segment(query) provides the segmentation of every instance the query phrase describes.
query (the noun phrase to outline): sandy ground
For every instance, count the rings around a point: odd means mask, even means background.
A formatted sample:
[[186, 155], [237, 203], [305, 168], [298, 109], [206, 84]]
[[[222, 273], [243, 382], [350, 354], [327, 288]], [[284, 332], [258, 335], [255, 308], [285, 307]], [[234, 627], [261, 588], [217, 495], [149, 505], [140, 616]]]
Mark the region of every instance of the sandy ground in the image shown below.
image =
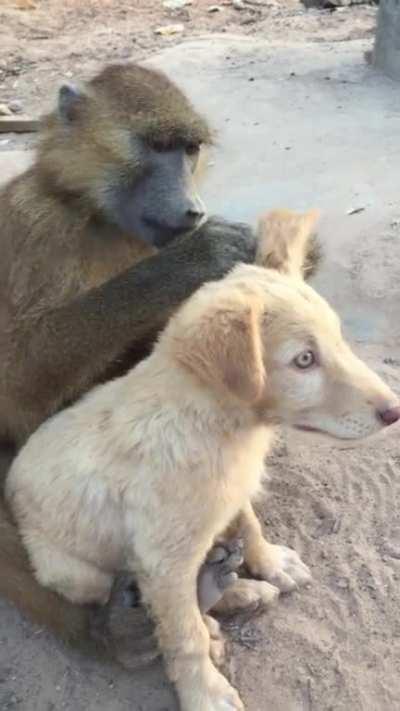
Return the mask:
[[[247, 36], [257, 36], [269, 41], [320, 42], [330, 40], [336, 42], [371, 37], [375, 22], [376, 8], [367, 4], [357, 5], [331, 13], [305, 9], [299, 0], [244, 0], [243, 10], [235, 10], [231, 0], [193, 0], [179, 11], [164, 8], [162, 0], [54, 0], [0, 0], [0, 103], [19, 100], [25, 113], [36, 115], [49, 107], [60, 81], [91, 75], [103, 63], [147, 57], [152, 51], [164, 49], [205, 33], [237, 33]], [[29, 143], [29, 137], [14, 139], [10, 137], [3, 139], [0, 134], [0, 149]], [[177, 34], [160, 36], [155, 33], [156, 28], [182, 24], [182, 31]], [[209, 12], [212, 7], [218, 7], [218, 12]]]
[[[398, 186], [400, 96], [397, 85], [374, 73], [363, 61], [363, 52], [369, 48], [374, 10], [364, 7], [331, 14], [305, 14], [299, 5], [288, 2], [286, 7], [262, 6], [263, 17], [246, 40], [218, 35], [185, 43], [154, 38], [151, 28], [167, 18], [142, 11], [138, 33], [144, 56], [151, 50], [163, 50], [153, 58], [183, 85], [220, 131], [220, 143], [210, 161], [210, 173], [203, 192], [210, 209], [239, 219], [253, 219], [261, 209], [281, 205], [300, 209], [314, 205], [323, 209], [320, 231], [326, 258], [314, 285], [334, 304], [357, 351], [400, 392], [400, 204]], [[241, 693], [248, 711], [395, 711], [400, 708], [400, 520], [398, 510], [400, 491], [400, 448], [397, 429], [384, 439], [350, 450], [287, 433], [269, 462], [270, 477], [268, 500], [258, 508], [270, 540], [294, 546], [313, 570], [313, 586], [281, 599], [276, 608], [241, 625], [234, 622], [226, 632], [232, 643], [228, 673]], [[176, 711], [174, 696], [159, 666], [134, 675], [84, 659], [64, 649], [42, 630], [33, 627], [2, 601], [0, 637], [0, 711]], [[67, 72], [90, 71], [102, 59], [121, 58], [126, 16], [124, 3], [85, 4], [84, 10], [70, 3], [59, 6], [51, 1], [27, 12], [0, 10], [0, 65], [11, 68], [17, 54], [28, 62], [14, 78], [8, 72], [1, 86], [0, 101], [19, 98], [32, 113], [49, 100], [49, 92]], [[6, 136], [0, 155], [1, 176], [16, 171], [28, 158], [9, 149], [26, 145], [24, 139]], [[210, 3], [197, 2], [189, 9], [196, 21], [193, 32], [209, 30], [215, 19], [199, 9]], [[99, 56], [101, 31], [113, 35], [106, 55]], [[51, 39], [36, 40], [29, 36], [35, 30], [51, 29]], [[14, 34], [5, 32], [2, 17], [13, 23]], [[229, 27], [229, 32], [248, 32], [248, 25]], [[56, 43], [42, 50], [47, 58], [36, 54], [45, 41]], [[364, 208], [358, 214], [348, 215], [351, 207]], [[234, 19], [233, 11], [224, 5], [223, 13]], [[79, 48], [80, 59], [70, 57]], [[56, 17], [50, 10], [62, 8]]]

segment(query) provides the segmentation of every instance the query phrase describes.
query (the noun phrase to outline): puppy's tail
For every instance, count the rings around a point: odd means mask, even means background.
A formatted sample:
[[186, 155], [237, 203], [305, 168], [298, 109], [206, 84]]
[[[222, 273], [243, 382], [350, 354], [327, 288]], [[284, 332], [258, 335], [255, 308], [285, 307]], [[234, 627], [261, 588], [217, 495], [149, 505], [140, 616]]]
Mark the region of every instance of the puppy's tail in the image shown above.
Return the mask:
[[89, 608], [73, 605], [56, 594], [40, 586], [34, 577], [16, 528], [10, 519], [4, 503], [0, 500], [0, 596], [10, 601], [25, 615], [38, 625], [47, 627], [58, 637], [67, 643], [76, 645], [88, 651], [102, 654], [104, 651], [102, 642], [95, 639], [91, 625], [91, 616]]
[[319, 210], [311, 210], [303, 214], [288, 210], [280, 209], [268, 212], [259, 218], [258, 227], [258, 246], [256, 258], [256, 263], [267, 268], [275, 269], [293, 276], [299, 276], [306, 279], [315, 273], [321, 258], [321, 248], [315, 233], [315, 226], [319, 216]]
[[0, 448], [0, 596], [10, 601], [31, 621], [50, 630], [57, 638], [87, 654], [100, 660], [116, 662], [130, 670], [142, 668], [159, 657], [159, 650], [152, 621], [146, 614], [144, 606], [129, 609], [119, 603], [119, 599], [124, 589], [124, 579], [117, 579], [112, 589], [109, 603], [103, 607], [74, 605], [55, 593], [43, 587], [36, 581], [18, 531], [4, 502], [2, 491], [6, 474], [12, 456], [6, 457]]

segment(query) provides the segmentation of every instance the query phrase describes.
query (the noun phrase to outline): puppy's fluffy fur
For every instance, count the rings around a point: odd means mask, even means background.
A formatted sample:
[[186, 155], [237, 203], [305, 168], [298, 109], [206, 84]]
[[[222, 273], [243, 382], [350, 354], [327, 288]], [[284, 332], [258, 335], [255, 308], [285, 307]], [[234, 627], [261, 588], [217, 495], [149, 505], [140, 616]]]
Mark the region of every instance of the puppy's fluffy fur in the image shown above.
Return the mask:
[[226, 594], [221, 605], [229, 606], [272, 601], [278, 593], [310, 580], [309, 571], [294, 551], [265, 541], [251, 504], [261, 487], [265, 459], [277, 424], [321, 431], [335, 438], [356, 439], [377, 432], [384, 424], [376, 414], [399, 404], [390, 389], [353, 354], [341, 335], [339, 318], [302, 278], [316, 213], [300, 215], [281, 211], [268, 214], [260, 223], [259, 263], [268, 267], [238, 266], [222, 281], [205, 285], [177, 312], [162, 335], [152, 355], [124, 377], [101, 386], [41, 426], [18, 455], [8, 477], [7, 494], [39, 581], [75, 602], [107, 602], [114, 572], [125, 568], [136, 572], [144, 598], [157, 620], [158, 637], [171, 679], [175, 682], [183, 711], [230, 711], [244, 708], [237, 694], [211, 662], [214, 642], [198, 609], [196, 583], [199, 568], [216, 537], [231, 525], [241, 528], [246, 566], [258, 580], [239, 580]]

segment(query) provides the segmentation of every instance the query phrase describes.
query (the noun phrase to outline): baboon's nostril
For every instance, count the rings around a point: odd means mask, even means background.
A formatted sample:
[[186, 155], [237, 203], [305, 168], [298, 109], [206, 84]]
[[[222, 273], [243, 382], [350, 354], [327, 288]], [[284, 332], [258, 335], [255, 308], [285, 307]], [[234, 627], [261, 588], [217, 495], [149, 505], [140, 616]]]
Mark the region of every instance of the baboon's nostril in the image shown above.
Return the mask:
[[400, 406], [396, 406], [383, 411], [379, 411], [379, 417], [385, 425], [391, 425], [395, 423], [400, 420]]

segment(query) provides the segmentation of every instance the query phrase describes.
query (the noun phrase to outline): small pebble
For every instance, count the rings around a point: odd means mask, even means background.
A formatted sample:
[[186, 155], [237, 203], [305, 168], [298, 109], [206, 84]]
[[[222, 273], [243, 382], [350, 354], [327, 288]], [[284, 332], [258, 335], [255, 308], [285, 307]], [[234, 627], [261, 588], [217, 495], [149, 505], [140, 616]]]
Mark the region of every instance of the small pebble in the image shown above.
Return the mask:
[[8, 105], [4, 104], [0, 104], [0, 116], [8, 116], [12, 115], [12, 112]]
[[366, 208], [362, 206], [358, 207], [354, 207], [349, 209], [346, 214], [348, 215], [352, 215], [357, 214], [364, 211]]
[[191, 4], [191, 0], [164, 0], [163, 5], [165, 7], [168, 9], [180, 9], [186, 6]]
[[176, 24], [174, 25], [169, 25], [162, 27], [157, 28], [154, 30], [155, 34], [160, 34], [158, 35], [166, 36], [176, 34], [184, 31], [184, 25], [182, 24]]
[[19, 100], [13, 100], [8, 103], [8, 106], [12, 113], [21, 113], [23, 110], [23, 103]]

